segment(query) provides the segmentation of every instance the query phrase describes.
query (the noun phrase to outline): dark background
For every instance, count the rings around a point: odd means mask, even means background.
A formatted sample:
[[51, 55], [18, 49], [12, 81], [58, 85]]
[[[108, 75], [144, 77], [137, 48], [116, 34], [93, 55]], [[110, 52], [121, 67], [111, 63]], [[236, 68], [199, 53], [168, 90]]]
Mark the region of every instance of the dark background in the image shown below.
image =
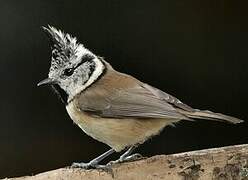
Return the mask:
[[[83, 0], [72, 1], [48, 0], [0, 0], [0, 91], [1, 97], [0, 116], [0, 177], [28, 175], [69, 165], [73, 162], [82, 161], [86, 162], [107, 150], [107, 146], [94, 140], [83, 133], [70, 119], [63, 105], [49, 88], [36, 88], [37, 82], [47, 76], [50, 60], [50, 51], [47, 40], [40, 27], [44, 25], [50, 24], [74, 35], [87, 47], [98, 55], [105, 57], [117, 70], [128, 73], [179, 98], [184, 102], [199, 109], [207, 109], [235, 116], [247, 120], [248, 116], [247, 112], [248, 88], [247, 80], [248, 74], [248, 14], [246, 1], [226, 0], [191, 0], [129, 1], [101, 0], [103, 1]], [[168, 127], [158, 136], [140, 147], [138, 151], [147, 156], [159, 154], [166, 154], [229, 145], [248, 143], [247, 133], [248, 129], [247, 123], [236, 125], [215, 122], [200, 121], [196, 122], [179, 122], [176, 127]]]

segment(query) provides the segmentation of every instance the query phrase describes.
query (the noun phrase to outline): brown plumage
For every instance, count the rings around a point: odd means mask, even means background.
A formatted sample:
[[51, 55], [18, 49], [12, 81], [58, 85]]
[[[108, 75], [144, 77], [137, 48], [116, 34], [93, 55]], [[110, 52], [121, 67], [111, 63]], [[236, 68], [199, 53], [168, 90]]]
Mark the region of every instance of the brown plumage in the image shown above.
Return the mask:
[[131, 147], [120, 157], [119, 162], [127, 161], [136, 156], [129, 156], [136, 145], [144, 142], [150, 137], [159, 133], [165, 126], [170, 125], [181, 120], [203, 119], [236, 123], [242, 122], [242, 120], [229, 116], [217, 113], [195, 109], [183, 103], [178, 99], [160, 90], [142, 82], [129, 75], [115, 71], [108, 63], [77, 42], [76, 38], [53, 27], [49, 26], [43, 28], [52, 42], [52, 57], [50, 70], [47, 79], [41, 81], [38, 85], [48, 84], [52, 85], [66, 105], [66, 108], [71, 118], [85, 133], [99, 141], [109, 145], [112, 149], [94, 159], [88, 163], [77, 163], [72, 166], [84, 168], [98, 167], [98, 163], [104, 158], [116, 151], [121, 151], [127, 147]]
[[117, 151], [121, 151], [125, 148], [133, 145], [142, 143], [152, 136], [157, 134], [166, 126], [181, 120], [192, 120], [192, 118], [225, 121], [236, 123], [242, 122], [239, 119], [221, 114], [208, 111], [202, 111], [194, 109], [183, 103], [174, 97], [139, 81], [131, 76], [115, 71], [112, 67], [105, 62], [107, 66], [107, 70], [101, 78], [84, 91], [76, 96], [67, 106], [67, 111], [74, 122], [80, 126], [85, 133], [99, 141], [109, 145], [111, 147]]

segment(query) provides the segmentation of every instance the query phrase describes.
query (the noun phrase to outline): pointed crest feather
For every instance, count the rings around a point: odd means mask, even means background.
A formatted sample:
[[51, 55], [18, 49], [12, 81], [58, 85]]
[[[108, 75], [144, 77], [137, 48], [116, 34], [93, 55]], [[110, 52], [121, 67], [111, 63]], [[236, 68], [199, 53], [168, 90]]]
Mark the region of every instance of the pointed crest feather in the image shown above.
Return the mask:
[[48, 37], [51, 41], [52, 55], [52, 61], [51, 63], [55, 65], [56, 64], [60, 64], [67, 60], [71, 57], [75, 55], [76, 55], [77, 52], [80, 46], [84, 46], [82, 44], [78, 43], [77, 44], [77, 39], [69, 34], [62, 32], [64, 31], [59, 30], [52, 26], [49, 25], [46, 27], [43, 26], [42, 28]]

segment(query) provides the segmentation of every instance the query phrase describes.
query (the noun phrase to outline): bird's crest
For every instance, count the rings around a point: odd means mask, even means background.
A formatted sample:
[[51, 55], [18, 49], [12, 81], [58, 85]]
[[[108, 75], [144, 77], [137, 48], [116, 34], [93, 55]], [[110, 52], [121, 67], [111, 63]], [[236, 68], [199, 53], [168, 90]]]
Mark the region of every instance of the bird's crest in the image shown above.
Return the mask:
[[54, 27], [48, 25], [48, 27], [42, 27], [44, 31], [47, 35], [48, 37], [51, 41], [52, 55], [51, 68], [55, 68], [55, 69], [59, 66], [63, 66], [63, 64], [68, 63], [69, 60], [75, 56], [77, 56], [77, 54], [83, 46], [82, 44], [78, 43], [77, 44], [77, 39], [69, 34], [65, 33], [60, 30], [59, 30]]

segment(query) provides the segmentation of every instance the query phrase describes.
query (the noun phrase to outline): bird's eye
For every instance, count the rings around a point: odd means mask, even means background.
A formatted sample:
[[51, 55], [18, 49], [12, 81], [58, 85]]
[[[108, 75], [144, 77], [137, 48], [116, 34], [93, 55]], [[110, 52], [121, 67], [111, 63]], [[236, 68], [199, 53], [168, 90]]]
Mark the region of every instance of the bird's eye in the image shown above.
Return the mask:
[[64, 75], [69, 76], [71, 76], [73, 74], [74, 70], [73, 68], [68, 68], [64, 70]]

